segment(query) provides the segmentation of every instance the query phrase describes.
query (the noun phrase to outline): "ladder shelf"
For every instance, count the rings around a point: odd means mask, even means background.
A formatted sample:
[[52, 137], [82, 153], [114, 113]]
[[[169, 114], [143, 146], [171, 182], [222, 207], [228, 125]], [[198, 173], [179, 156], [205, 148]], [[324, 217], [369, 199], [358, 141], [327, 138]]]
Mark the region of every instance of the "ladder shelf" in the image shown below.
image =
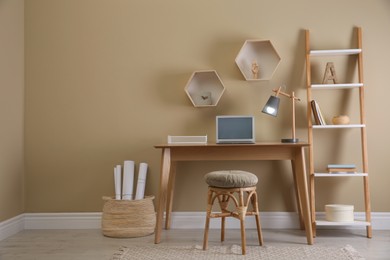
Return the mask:
[[[310, 44], [310, 34], [309, 30], [305, 30], [306, 46], [305, 56], [306, 60], [306, 77], [307, 99], [307, 117], [308, 129], [309, 153], [308, 157], [310, 186], [309, 184], [310, 194], [310, 203], [313, 231], [315, 237], [317, 226], [362, 226], [366, 228], [368, 238], [372, 238], [371, 209], [369, 185], [369, 175], [367, 153], [366, 120], [365, 121], [364, 100], [363, 65], [362, 32], [361, 27], [355, 27], [357, 48], [347, 49], [336, 49], [312, 50]], [[315, 199], [316, 195], [315, 188], [315, 180], [319, 178], [339, 178], [341, 177], [345, 178], [352, 177], [361, 177], [363, 180], [363, 191], [365, 220], [358, 220], [347, 222], [333, 222], [320, 219], [316, 220], [316, 204]], [[328, 138], [328, 134], [338, 135], [330, 129], [354, 129], [360, 129], [360, 140], [361, 158], [357, 161], [361, 162], [361, 172], [343, 172], [341, 168], [339, 173], [319, 172], [315, 172], [315, 165], [314, 146], [316, 145], [314, 133], [316, 129], [322, 129], [321, 132], [325, 131], [325, 137], [321, 134], [321, 138]], [[355, 96], [350, 96], [353, 102], [358, 103], [360, 116], [358, 122], [353, 124], [337, 125], [317, 125], [313, 123], [312, 98], [312, 91], [317, 90], [331, 91], [332, 90], [344, 90], [355, 89], [359, 92], [357, 100]], [[312, 84], [312, 67], [311, 58], [320, 59], [332, 59], [332, 56], [338, 56], [340, 55], [353, 55], [352, 59], [356, 59], [357, 66], [356, 66], [358, 82], [350, 83], [343, 83], [339, 84], [334, 80], [333, 84]], [[321, 94], [316, 91], [316, 95]], [[326, 132], [329, 128], [330, 132]]]

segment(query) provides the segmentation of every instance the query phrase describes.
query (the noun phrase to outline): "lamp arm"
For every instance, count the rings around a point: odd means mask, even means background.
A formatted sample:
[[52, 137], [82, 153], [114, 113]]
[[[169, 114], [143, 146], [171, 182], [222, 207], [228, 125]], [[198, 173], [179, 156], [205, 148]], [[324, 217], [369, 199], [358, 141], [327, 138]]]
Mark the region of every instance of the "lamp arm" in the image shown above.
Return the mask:
[[300, 101], [300, 99], [294, 95], [294, 91], [293, 94], [289, 94], [282, 91], [281, 92], [281, 87], [277, 88], [279, 89], [275, 89], [272, 91], [276, 93], [275, 96], [278, 96], [279, 94], [285, 96], [289, 98], [291, 98], [295, 100]]

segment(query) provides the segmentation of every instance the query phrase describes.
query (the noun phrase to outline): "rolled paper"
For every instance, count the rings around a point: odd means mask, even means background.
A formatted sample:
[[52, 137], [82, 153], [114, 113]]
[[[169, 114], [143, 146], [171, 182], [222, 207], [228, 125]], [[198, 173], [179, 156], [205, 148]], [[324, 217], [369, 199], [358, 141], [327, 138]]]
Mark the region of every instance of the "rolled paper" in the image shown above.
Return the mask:
[[123, 183], [122, 186], [122, 199], [125, 200], [133, 200], [133, 195], [134, 175], [134, 161], [126, 160], [128, 161], [124, 161]]
[[117, 200], [121, 200], [121, 165], [117, 165], [114, 169], [114, 175], [115, 193], [115, 199]]
[[135, 200], [144, 198], [145, 187], [147, 174], [147, 170], [148, 164], [146, 163], [140, 163], [138, 177]]

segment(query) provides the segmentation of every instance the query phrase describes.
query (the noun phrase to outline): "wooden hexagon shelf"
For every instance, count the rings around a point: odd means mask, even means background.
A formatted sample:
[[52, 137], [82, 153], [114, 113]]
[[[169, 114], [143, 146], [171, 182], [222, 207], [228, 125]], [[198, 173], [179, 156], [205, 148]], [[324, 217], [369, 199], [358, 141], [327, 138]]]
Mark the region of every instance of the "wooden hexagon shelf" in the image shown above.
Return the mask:
[[221, 79], [215, 70], [204, 70], [200, 71], [195, 71], [190, 78], [185, 88], [185, 91], [192, 103], [196, 107], [208, 107], [217, 105], [225, 89]]
[[244, 77], [247, 81], [262, 80], [270, 80], [272, 77], [281, 60], [281, 58], [272, 44], [270, 40], [246, 40], [236, 58], [235, 61], [237, 65]]

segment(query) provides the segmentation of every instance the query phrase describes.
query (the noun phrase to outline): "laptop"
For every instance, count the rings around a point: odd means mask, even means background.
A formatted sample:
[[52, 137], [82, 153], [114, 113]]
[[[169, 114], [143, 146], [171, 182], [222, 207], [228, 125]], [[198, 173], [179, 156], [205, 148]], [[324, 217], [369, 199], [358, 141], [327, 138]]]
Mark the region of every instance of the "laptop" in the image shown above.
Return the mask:
[[226, 143], [224, 144], [235, 143], [255, 143], [255, 131], [254, 116], [238, 116], [226, 115], [224, 116], [216, 116], [216, 143], [221, 144]]

